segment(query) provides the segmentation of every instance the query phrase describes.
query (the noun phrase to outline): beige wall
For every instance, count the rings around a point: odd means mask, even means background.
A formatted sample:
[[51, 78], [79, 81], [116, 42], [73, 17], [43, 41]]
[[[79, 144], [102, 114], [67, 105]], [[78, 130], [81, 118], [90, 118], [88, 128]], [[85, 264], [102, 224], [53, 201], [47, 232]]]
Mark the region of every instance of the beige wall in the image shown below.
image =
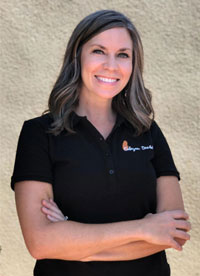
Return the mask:
[[14, 194], [9, 187], [10, 177], [12, 172], [17, 141], [20, 129], [24, 120], [40, 115], [47, 105], [47, 99], [59, 70], [68, 38], [75, 25], [86, 15], [98, 9], [112, 8], [123, 12], [131, 18], [140, 32], [143, 41], [145, 54], [145, 74], [146, 86], [153, 91], [156, 118], [164, 132], [171, 147], [177, 166], [181, 173], [182, 180], [181, 184], [187, 210], [190, 214], [193, 227], [191, 241], [187, 243], [182, 253], [169, 250], [168, 256], [174, 276], [195, 276], [200, 275], [200, 267], [198, 263], [200, 238], [198, 232], [200, 227], [199, 204], [200, 199], [199, 166], [198, 162], [200, 158], [199, 130], [200, 126], [199, 113], [200, 102], [199, 97], [199, 81], [200, 77], [197, 71], [200, 64], [199, 54], [200, 50], [199, 30], [200, 26], [198, 19], [200, 9], [199, 0], [125, 0], [107, 1], [51, 0], [1, 0], [1, 48], [2, 52], [1, 61], [1, 99], [0, 109], [1, 121], [0, 206], [1, 210], [0, 245], [2, 249], [0, 255], [0, 276], [27, 276], [32, 275], [33, 260], [28, 253], [24, 245], [15, 210]]

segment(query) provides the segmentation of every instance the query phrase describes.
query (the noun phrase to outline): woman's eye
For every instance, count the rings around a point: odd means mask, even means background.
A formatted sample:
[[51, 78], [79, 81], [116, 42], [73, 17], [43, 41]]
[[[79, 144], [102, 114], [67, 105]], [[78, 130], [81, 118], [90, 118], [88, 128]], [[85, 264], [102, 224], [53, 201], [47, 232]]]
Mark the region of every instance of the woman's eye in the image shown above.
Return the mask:
[[128, 58], [130, 56], [126, 53], [119, 53], [118, 56], [124, 58]]
[[99, 49], [95, 49], [94, 51], [93, 49], [93, 53], [100, 54], [104, 54], [104, 52], [103, 51]]

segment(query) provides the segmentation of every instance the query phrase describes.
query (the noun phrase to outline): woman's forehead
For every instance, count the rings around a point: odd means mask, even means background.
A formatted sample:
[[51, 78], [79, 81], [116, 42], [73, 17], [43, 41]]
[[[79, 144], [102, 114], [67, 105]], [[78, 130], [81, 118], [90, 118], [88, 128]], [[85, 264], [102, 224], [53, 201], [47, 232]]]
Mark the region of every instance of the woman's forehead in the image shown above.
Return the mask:
[[113, 28], [103, 31], [100, 33], [91, 38], [86, 44], [91, 47], [94, 46], [102, 46], [105, 48], [109, 48], [109, 47], [114, 45], [119, 48], [123, 48], [132, 49], [132, 40], [129, 33], [126, 28], [122, 27], [115, 27], [117, 28]]

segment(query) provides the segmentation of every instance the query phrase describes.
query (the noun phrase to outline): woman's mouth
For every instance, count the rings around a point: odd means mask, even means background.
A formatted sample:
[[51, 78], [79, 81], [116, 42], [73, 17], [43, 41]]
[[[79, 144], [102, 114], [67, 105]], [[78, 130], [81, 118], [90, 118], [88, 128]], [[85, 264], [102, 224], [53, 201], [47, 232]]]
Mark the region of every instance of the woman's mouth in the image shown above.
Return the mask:
[[97, 79], [98, 80], [105, 83], [115, 83], [120, 80], [117, 78], [110, 78], [98, 76], [95, 75], [95, 76]]

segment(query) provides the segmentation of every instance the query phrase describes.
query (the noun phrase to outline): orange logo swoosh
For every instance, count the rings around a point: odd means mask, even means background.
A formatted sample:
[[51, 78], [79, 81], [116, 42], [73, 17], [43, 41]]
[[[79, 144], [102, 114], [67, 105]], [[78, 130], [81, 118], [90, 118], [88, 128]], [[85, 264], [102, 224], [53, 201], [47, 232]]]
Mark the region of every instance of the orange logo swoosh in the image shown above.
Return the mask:
[[128, 149], [128, 143], [125, 139], [122, 144], [122, 149], [125, 151], [129, 150]]

